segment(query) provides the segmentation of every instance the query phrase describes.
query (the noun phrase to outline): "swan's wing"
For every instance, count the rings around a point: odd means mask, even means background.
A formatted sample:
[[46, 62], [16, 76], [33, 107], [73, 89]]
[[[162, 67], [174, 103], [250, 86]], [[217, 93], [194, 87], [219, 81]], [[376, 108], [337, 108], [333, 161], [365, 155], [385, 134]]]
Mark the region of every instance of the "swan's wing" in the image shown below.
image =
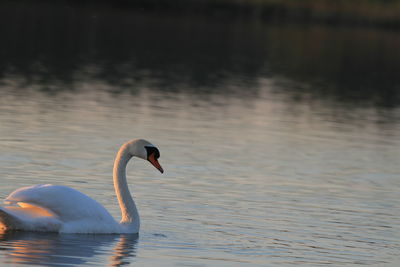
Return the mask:
[[56, 217], [51, 214], [42, 208], [29, 205], [24, 205], [24, 207], [11, 206], [7, 207], [0, 207], [0, 228], [10, 230], [25, 230], [46, 231], [50, 231], [55, 232], [59, 230], [61, 226], [61, 221]]
[[50, 213], [55, 216], [63, 222], [81, 221], [84, 220], [97, 221], [105, 223], [115, 223], [114, 219], [104, 207], [96, 201], [84, 194], [74, 189], [65, 186], [61, 186], [46, 184], [48, 185], [37, 185], [18, 189], [10, 194], [5, 200], [10, 203], [15, 203], [22, 207], [25, 205], [36, 206], [46, 210]]

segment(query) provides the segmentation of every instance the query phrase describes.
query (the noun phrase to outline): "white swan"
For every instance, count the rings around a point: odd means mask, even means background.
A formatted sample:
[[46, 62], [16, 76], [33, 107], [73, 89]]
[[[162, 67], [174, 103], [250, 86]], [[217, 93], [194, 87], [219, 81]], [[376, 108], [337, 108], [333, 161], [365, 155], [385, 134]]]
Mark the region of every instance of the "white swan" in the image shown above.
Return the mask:
[[18, 189], [13, 192], [6, 198], [6, 202], [10, 206], [0, 207], [0, 228], [7, 230], [40, 231], [67, 233], [138, 233], [140, 225], [140, 218], [134, 201], [128, 189], [126, 178], [126, 166], [129, 160], [134, 156], [147, 160], [163, 174], [163, 170], [158, 162], [159, 152], [157, 148], [146, 140], [140, 139], [136, 139], [128, 142], [122, 145], [115, 159], [113, 173], [113, 180], [115, 189], [122, 215], [120, 223], [117, 222], [103, 206], [86, 195], [74, 189], [65, 186], [49, 185], [37, 185]]

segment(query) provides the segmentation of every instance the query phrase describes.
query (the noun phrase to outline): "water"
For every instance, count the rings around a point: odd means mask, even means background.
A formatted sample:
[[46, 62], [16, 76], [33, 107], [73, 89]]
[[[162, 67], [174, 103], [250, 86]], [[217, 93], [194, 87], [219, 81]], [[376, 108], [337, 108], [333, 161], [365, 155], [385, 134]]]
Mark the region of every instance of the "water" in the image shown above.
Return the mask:
[[[128, 167], [128, 180], [141, 214], [142, 224], [140, 235], [69, 235], [26, 233], [4, 233], [0, 235], [0, 258], [3, 266], [123, 266], [290, 266], [302, 264], [308, 266], [347, 266], [360, 265], [395, 266], [400, 263], [400, 208], [400, 147], [399, 54], [395, 48], [400, 42], [396, 32], [368, 29], [349, 29], [287, 25], [266, 25], [254, 22], [227, 22], [223, 20], [137, 14], [128, 17], [129, 11], [84, 6], [63, 8], [57, 5], [32, 6], [4, 3], [0, 20], [14, 21], [2, 29], [0, 72], [0, 199], [4, 198], [15, 189], [27, 185], [49, 183], [71, 186], [91, 196], [105, 206], [117, 220], [120, 215], [112, 184], [112, 166], [115, 154], [122, 143], [133, 138], [146, 138], [158, 146], [161, 153], [160, 162], [166, 172], [162, 175], [145, 161], [135, 160]], [[16, 27], [24, 31], [16, 36]]]

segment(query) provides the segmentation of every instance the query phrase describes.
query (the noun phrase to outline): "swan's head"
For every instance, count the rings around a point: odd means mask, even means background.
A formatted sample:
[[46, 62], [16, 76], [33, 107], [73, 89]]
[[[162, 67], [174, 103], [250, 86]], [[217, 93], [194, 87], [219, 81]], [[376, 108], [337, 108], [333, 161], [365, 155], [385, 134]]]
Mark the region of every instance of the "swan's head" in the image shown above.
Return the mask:
[[148, 161], [156, 168], [162, 173], [164, 172], [162, 167], [161, 166], [158, 161], [158, 159], [160, 155], [158, 148], [149, 142], [143, 139], [136, 139], [127, 143], [129, 153], [133, 156], [135, 156]]

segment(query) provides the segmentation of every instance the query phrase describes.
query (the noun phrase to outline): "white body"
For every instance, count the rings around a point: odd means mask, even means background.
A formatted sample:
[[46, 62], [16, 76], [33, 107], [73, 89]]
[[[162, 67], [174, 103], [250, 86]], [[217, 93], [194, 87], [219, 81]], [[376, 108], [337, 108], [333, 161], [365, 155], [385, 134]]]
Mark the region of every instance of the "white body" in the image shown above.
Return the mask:
[[145, 159], [147, 156], [145, 147], [155, 147], [143, 139], [139, 139], [128, 142], [121, 147], [117, 155], [114, 165], [113, 177], [115, 190], [117, 195], [121, 210], [122, 216], [122, 220], [118, 223], [102, 205], [88, 196], [74, 189], [65, 186], [49, 185], [38, 185], [20, 188], [13, 192], [6, 198], [6, 203], [10, 206], [0, 207], [0, 227], [10, 230], [39, 231], [67, 233], [138, 233], [140, 226], [140, 218], [135, 204], [129, 191], [126, 180], [126, 165], [133, 155]]

